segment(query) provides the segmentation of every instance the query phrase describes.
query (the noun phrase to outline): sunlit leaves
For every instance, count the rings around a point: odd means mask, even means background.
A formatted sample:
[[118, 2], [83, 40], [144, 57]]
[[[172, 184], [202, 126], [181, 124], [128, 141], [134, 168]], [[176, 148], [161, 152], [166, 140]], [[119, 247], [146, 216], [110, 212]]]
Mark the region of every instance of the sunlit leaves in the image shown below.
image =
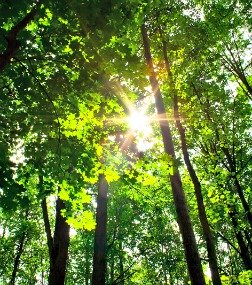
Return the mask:
[[94, 229], [96, 224], [92, 213], [89, 211], [84, 211], [79, 214], [77, 213], [79, 212], [75, 212], [74, 215], [66, 218], [67, 223], [72, 227], [77, 230], [78, 229], [85, 229], [89, 231]]
[[68, 208], [62, 211], [62, 215], [65, 217], [68, 224], [75, 229], [83, 229], [90, 230], [94, 229], [95, 225], [93, 214], [90, 210], [86, 210], [85, 204], [91, 204], [91, 197], [84, 188], [76, 189], [70, 184], [67, 181], [63, 180], [60, 186], [60, 190], [58, 195], [60, 199], [64, 200], [69, 206]]

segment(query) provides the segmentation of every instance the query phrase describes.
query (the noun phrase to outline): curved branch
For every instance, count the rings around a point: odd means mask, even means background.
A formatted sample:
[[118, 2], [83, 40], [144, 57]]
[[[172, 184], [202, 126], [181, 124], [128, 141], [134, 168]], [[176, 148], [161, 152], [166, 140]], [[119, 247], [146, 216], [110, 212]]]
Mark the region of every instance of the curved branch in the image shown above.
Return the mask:
[[7, 42], [7, 46], [5, 50], [1, 55], [0, 53], [0, 72], [4, 69], [6, 65], [10, 63], [11, 60], [20, 47], [21, 44], [17, 37], [20, 32], [25, 29], [28, 25], [35, 17], [37, 13], [38, 8], [41, 6], [41, 1], [38, 1], [35, 7], [20, 21], [14, 26], [11, 29], [5, 37], [5, 38]]

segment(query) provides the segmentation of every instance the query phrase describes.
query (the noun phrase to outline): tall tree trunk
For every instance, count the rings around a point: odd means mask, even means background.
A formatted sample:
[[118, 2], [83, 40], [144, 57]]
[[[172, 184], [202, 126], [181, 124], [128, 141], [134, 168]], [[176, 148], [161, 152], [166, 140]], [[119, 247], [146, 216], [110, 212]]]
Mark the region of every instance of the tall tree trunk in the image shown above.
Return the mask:
[[[221, 149], [225, 156], [227, 160], [227, 169], [231, 174], [232, 180], [233, 178], [235, 189], [236, 187], [237, 192], [242, 204], [247, 220], [250, 225], [250, 226], [252, 230], [252, 213], [248, 202], [246, 201], [243, 190], [237, 177], [237, 172], [236, 159], [234, 155], [230, 153], [230, 150], [226, 147], [221, 147]], [[200, 103], [204, 108], [204, 111], [206, 115], [207, 120], [213, 125], [213, 121], [209, 112], [209, 111], [204, 105], [200, 99], [200, 97], [198, 94], [197, 90], [193, 84], [193, 86], [194, 90], [197, 96]], [[216, 128], [215, 132], [216, 138], [219, 142], [220, 140], [220, 136], [218, 131]]]
[[[61, 211], [65, 209], [64, 201], [57, 197], [56, 204], [56, 208], [55, 225], [54, 234], [53, 238], [52, 235], [48, 212], [46, 201], [46, 198], [43, 199], [41, 203], [43, 217], [48, 246], [50, 266], [49, 276], [49, 280], [48, 285], [64, 285], [67, 267], [68, 251], [70, 239], [70, 226], [66, 223], [66, 219], [61, 215]], [[39, 177], [39, 183], [40, 191], [43, 191], [43, 177], [41, 174]]]
[[240, 255], [243, 262], [246, 270], [252, 270], [252, 262], [248, 249], [244, 240], [243, 237], [241, 230], [238, 227], [238, 222], [236, 218], [237, 213], [236, 212], [235, 206], [229, 206], [229, 213], [234, 229], [236, 237], [239, 247], [240, 251]]
[[[18, 270], [21, 258], [22, 252], [23, 254], [24, 248], [25, 240], [27, 236], [27, 232], [24, 231], [21, 235], [19, 241], [15, 258], [14, 262], [14, 266], [12, 272], [11, 280], [10, 281], [10, 285], [14, 285], [15, 283]], [[28, 221], [29, 210], [26, 210], [25, 215], [25, 221]]]
[[26, 232], [23, 232], [19, 240], [16, 254], [14, 262], [14, 266], [12, 272], [10, 283], [10, 285], [14, 285], [15, 283], [18, 270], [18, 268], [20, 263], [22, 252], [23, 254], [25, 240], [26, 238]]
[[186, 137], [185, 130], [181, 122], [180, 117], [178, 103], [178, 97], [173, 80], [170, 63], [168, 59], [167, 52], [167, 47], [166, 42], [163, 41], [163, 51], [166, 69], [167, 71], [170, 88], [173, 94], [174, 114], [175, 119], [177, 128], [179, 132], [183, 157], [189, 174], [194, 186], [194, 190], [197, 202], [199, 217], [201, 224], [203, 232], [204, 238], [206, 242], [209, 264], [213, 285], [220, 285], [222, 284], [219, 273], [216, 253], [215, 246], [212, 234], [207, 217], [204, 204], [202, 192], [201, 185], [198, 178], [194, 168], [191, 162], [188, 150]]
[[[178, 223], [182, 237], [188, 269], [192, 285], [205, 285], [205, 281], [200, 259], [192, 226], [188, 210], [180, 176], [178, 169], [175, 169], [175, 164], [174, 169], [173, 174], [169, 176], [170, 179], [172, 190], [177, 216]], [[163, 101], [159, 86], [153, 65], [152, 56], [151, 56], [149, 40], [147, 32], [145, 25], [141, 25], [141, 31], [143, 40], [144, 52], [147, 65], [150, 72], [150, 76], [149, 77], [152, 89], [154, 95], [157, 112], [159, 116], [159, 122], [162, 135], [165, 152], [170, 156], [173, 161], [174, 165], [176, 160], [173, 141], [171, 133], [169, 124], [166, 116], [166, 112]]]
[[113, 284], [114, 279], [114, 275], [115, 265], [114, 254], [111, 254], [110, 261], [110, 284]]
[[98, 189], [97, 206], [96, 213], [96, 225], [94, 243], [93, 267], [92, 280], [92, 285], [105, 285], [106, 261], [107, 234], [107, 200], [108, 184], [103, 174], [99, 174]]
[[[53, 241], [51, 230], [49, 218], [47, 206], [46, 197], [44, 197], [41, 203], [43, 217], [45, 229], [46, 234], [47, 238], [48, 251], [49, 251], [50, 264], [52, 263], [51, 256], [52, 258]], [[42, 178], [40, 178], [42, 182], [43, 181]]]
[[123, 253], [122, 240], [119, 240], [119, 270], [120, 282], [119, 280], [118, 285], [124, 285], [125, 276], [124, 276], [125, 274], [123, 260]]
[[53, 242], [53, 246], [51, 254], [51, 265], [49, 275], [49, 285], [64, 285], [66, 273], [67, 265], [68, 254], [68, 250], [70, 238], [70, 226], [66, 222], [65, 218], [61, 216], [61, 212], [65, 207], [64, 201], [58, 197], [56, 203], [56, 213], [55, 228]]
[[237, 169], [236, 164], [234, 159], [227, 148], [226, 147], [222, 147], [222, 150], [225, 155], [228, 162], [229, 167], [229, 171], [231, 172], [234, 183], [235, 189], [236, 187], [237, 192], [242, 204], [247, 220], [250, 225], [252, 231], [252, 215], [249, 204], [248, 203], [245, 198], [244, 193], [236, 174], [237, 173]]

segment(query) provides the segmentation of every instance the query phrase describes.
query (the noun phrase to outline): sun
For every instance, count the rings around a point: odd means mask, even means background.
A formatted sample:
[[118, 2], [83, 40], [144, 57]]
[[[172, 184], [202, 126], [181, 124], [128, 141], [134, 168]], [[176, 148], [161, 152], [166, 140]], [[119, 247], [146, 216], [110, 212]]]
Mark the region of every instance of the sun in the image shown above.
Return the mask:
[[144, 133], [146, 132], [147, 134], [150, 130], [150, 128], [149, 119], [147, 115], [145, 115], [143, 111], [139, 111], [136, 110], [132, 111], [127, 120], [127, 122], [131, 130], [137, 132]]
[[[132, 103], [129, 99], [125, 93], [122, 97], [121, 95], [120, 98], [127, 110], [127, 116], [121, 117], [115, 117], [107, 119], [107, 123], [111, 125], [117, 125], [126, 124], [128, 131], [124, 134], [125, 138], [131, 138], [125, 140], [121, 147], [122, 149], [126, 149], [128, 145], [134, 141], [139, 151], [145, 151], [153, 147], [154, 143], [153, 132], [152, 124], [157, 121], [157, 116], [153, 114], [149, 114], [151, 109], [153, 106], [153, 100], [152, 96], [146, 95], [142, 99]], [[113, 134], [108, 140], [115, 140]]]
[[128, 116], [127, 120], [130, 130], [130, 132], [134, 135], [138, 151], [145, 151], [149, 149], [153, 146], [152, 134], [151, 117], [145, 114], [145, 110], [141, 109], [139, 110], [135, 109], [130, 112], [129, 118]]

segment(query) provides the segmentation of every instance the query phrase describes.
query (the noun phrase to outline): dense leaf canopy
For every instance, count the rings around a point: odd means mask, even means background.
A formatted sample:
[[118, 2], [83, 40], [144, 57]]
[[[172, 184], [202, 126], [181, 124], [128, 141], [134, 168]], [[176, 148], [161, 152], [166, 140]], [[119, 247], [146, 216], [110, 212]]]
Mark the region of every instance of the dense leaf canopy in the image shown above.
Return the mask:
[[[0, 284], [94, 284], [133, 284], [215, 284], [250, 284], [252, 277], [252, 148], [252, 108], [252, 59], [251, 55], [252, 21], [252, 3], [244, 0], [171, 1], [167, 0], [79, 0], [36, 0], [23, 1], [5, 0], [0, 3], [0, 202]], [[177, 197], [185, 207], [200, 263], [204, 277], [206, 283], [194, 282], [182, 224], [173, 179], [178, 174], [183, 196]], [[95, 282], [96, 258], [102, 250], [103, 283]], [[165, 146], [164, 129], [167, 124], [171, 134], [171, 142]], [[160, 93], [165, 112], [160, 113], [158, 98]], [[168, 150], [174, 145], [174, 154]], [[99, 217], [105, 219], [100, 225]], [[100, 244], [102, 235], [104, 247]]]

